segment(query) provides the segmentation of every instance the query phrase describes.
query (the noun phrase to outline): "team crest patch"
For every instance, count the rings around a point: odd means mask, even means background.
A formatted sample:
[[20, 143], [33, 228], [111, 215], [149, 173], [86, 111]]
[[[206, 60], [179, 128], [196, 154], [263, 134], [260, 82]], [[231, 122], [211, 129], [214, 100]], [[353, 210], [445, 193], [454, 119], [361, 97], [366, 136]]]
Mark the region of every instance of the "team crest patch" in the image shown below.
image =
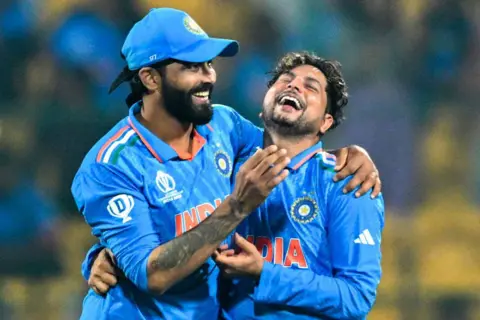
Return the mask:
[[294, 202], [292, 206], [290, 211], [292, 218], [296, 221], [300, 223], [308, 223], [314, 220], [318, 214], [319, 210], [318, 206], [314, 199], [307, 196], [298, 199]]
[[231, 161], [228, 155], [228, 154], [223, 151], [219, 151], [215, 153], [214, 159], [217, 170], [224, 176], [226, 177], [230, 177], [232, 166]]
[[185, 26], [187, 30], [194, 34], [198, 35], [202, 35], [206, 33], [205, 32], [190, 16], [186, 16], [183, 21]]

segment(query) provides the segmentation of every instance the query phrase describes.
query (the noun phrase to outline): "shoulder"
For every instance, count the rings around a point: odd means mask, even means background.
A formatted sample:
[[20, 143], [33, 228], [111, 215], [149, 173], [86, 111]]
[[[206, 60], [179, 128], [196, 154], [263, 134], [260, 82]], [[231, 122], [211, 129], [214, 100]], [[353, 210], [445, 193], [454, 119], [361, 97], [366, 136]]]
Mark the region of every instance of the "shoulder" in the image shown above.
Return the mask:
[[140, 143], [140, 139], [136, 133], [128, 124], [124, 119], [117, 124], [92, 147], [85, 157], [72, 182], [72, 192], [75, 197], [87, 182], [90, 187], [110, 184], [117, 184], [122, 183], [136, 185], [141, 184], [142, 166], [139, 149]]
[[228, 128], [230, 129], [237, 125], [238, 121], [239, 121], [243, 118], [236, 110], [231, 107], [225, 105], [219, 104], [213, 104], [213, 117], [210, 123], [213, 126], [221, 126], [221, 128]]
[[138, 150], [141, 145], [140, 137], [138, 135], [129, 125], [127, 120], [125, 119], [116, 124], [112, 129], [96, 142], [86, 155], [79, 169], [79, 172], [89, 171], [89, 168], [103, 167], [101, 165], [117, 167], [123, 170], [131, 166], [136, 165]]
[[236, 128], [237, 129], [247, 129], [261, 133], [262, 130], [256, 126], [250, 121], [244, 117], [237, 111], [233, 108], [225, 105], [219, 104], [214, 104], [213, 107], [214, 112], [211, 124], [215, 125], [218, 124], [223, 125], [230, 129]]

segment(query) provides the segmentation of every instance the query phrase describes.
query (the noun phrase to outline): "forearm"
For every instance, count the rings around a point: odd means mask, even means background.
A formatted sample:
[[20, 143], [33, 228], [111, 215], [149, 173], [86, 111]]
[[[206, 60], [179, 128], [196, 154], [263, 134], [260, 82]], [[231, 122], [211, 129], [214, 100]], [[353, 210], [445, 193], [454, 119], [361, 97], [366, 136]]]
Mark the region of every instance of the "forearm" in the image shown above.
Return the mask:
[[366, 281], [331, 277], [332, 276], [319, 275], [310, 270], [296, 270], [266, 263], [262, 272], [259, 284], [255, 291], [255, 301], [263, 303], [293, 307], [305, 314], [312, 314], [322, 317], [328, 317], [336, 319], [354, 319], [363, 317], [369, 312], [375, 299], [376, 285], [370, 284]]
[[148, 282], [149, 289], [159, 293], [163, 293], [176, 283], [186, 277], [197, 269], [212, 255], [219, 245], [235, 228], [248, 214], [238, 202], [229, 196], [211, 215], [196, 227], [176, 238], [160, 246], [153, 250], [149, 257], [147, 266]]

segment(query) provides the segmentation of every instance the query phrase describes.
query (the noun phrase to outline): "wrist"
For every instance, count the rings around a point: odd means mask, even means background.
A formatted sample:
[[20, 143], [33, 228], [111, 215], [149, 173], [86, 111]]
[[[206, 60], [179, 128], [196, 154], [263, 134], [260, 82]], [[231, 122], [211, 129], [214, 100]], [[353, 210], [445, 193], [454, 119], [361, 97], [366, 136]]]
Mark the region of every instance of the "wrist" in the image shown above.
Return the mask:
[[244, 202], [239, 200], [233, 195], [229, 195], [227, 198], [226, 202], [227, 202], [230, 208], [230, 214], [234, 215], [236, 218], [243, 219], [247, 217], [249, 211], [247, 211], [246, 206]]
[[255, 276], [255, 278], [257, 282], [257, 284], [260, 280], [261, 275], [264, 268], [264, 263], [265, 263], [263, 258], [261, 258], [260, 262], [259, 260], [257, 271], [254, 276]]

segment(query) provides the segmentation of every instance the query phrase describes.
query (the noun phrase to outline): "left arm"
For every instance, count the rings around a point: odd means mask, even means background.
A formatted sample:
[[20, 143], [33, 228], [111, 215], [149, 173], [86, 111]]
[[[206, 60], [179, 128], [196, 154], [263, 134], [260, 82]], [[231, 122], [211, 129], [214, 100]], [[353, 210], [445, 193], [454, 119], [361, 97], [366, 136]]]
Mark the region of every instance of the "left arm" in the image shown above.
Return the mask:
[[[337, 319], [348, 319], [364, 317], [371, 310], [376, 297], [376, 291], [381, 275], [381, 255], [380, 248], [381, 234], [383, 227], [383, 202], [381, 198], [373, 199], [366, 197], [356, 198], [351, 194], [345, 194], [337, 187], [336, 194], [329, 205], [328, 242], [330, 249], [332, 268], [332, 276], [319, 275], [310, 270], [291, 269], [265, 262], [253, 245], [237, 235], [236, 241], [243, 251], [236, 256], [231, 252], [217, 256], [217, 261], [225, 265], [225, 272], [232, 275], [243, 274], [259, 277], [259, 283], [255, 290], [254, 296], [255, 302], [291, 307], [297, 309], [299, 313], [309, 314]], [[367, 236], [366, 244], [354, 242], [367, 229], [372, 239]]]

